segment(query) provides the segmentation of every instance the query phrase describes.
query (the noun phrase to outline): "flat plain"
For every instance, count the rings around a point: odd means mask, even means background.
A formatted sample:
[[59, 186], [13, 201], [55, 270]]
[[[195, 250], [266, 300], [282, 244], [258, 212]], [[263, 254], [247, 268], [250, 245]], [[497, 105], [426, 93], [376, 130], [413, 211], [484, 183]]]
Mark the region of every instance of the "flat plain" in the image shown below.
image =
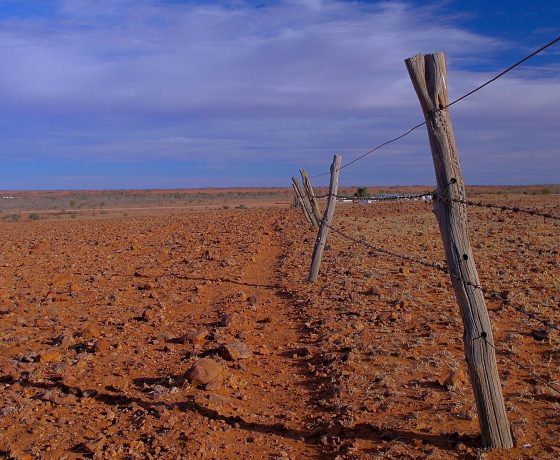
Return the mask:
[[[448, 275], [417, 263], [377, 253], [331, 232], [318, 282], [310, 284], [306, 280], [316, 233], [305, 221], [301, 212], [291, 207], [289, 190], [214, 191], [194, 204], [186, 194], [124, 202], [90, 192], [77, 199], [71, 192], [38, 192], [25, 207], [11, 198], [3, 200], [0, 234], [0, 458], [32, 459], [133, 458], [297, 459], [439, 458], [559, 458], [560, 396], [554, 389], [560, 387], [560, 336], [499, 300], [488, 301], [504, 395], [517, 445], [510, 451], [485, 451], [480, 445], [478, 422], [464, 360], [461, 320]], [[532, 313], [560, 325], [559, 222], [500, 210], [468, 207], [469, 231], [482, 285]], [[338, 203], [333, 225], [344, 233], [377, 247], [425, 261], [445, 263], [442, 245], [431, 203], [411, 201], [363, 204]], [[556, 189], [532, 188], [470, 189], [473, 199], [534, 209], [560, 215], [560, 200]], [[200, 360], [212, 360], [220, 369], [208, 385], [195, 371]]]

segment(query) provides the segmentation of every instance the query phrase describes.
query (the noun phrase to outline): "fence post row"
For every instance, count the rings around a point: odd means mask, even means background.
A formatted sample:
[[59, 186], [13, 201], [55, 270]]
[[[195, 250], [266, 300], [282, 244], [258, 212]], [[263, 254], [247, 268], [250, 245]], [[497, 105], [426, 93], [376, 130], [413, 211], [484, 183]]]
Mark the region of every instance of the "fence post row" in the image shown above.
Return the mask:
[[323, 253], [331, 222], [334, 215], [336, 203], [336, 196], [338, 189], [338, 180], [341, 161], [341, 155], [335, 155], [333, 161], [331, 168], [331, 175], [327, 205], [324, 216], [322, 220], [315, 244], [313, 253], [312, 262], [308, 279], [308, 281], [313, 282], [317, 279]]
[[296, 191], [300, 200], [304, 214], [306, 218], [314, 227], [319, 228], [319, 223], [316, 219], [311, 208], [311, 205], [301, 185], [295, 175], [292, 179], [293, 184]]
[[480, 283], [468, 236], [466, 206], [453, 200], [465, 200], [465, 191], [452, 124], [448, 109], [447, 74], [444, 53], [420, 55], [405, 60], [406, 66], [424, 113], [437, 180], [437, 195], [450, 200], [434, 200], [434, 208], [442, 237], [452, 282], [464, 325], [464, 346], [468, 371], [476, 403], [483, 445], [490, 448], [512, 448], [513, 444], [497, 369], [493, 338], [490, 322], [482, 291], [476, 288]]
[[314, 194], [310, 179], [306, 170], [301, 168], [300, 172], [302, 179], [302, 183], [306, 193], [311, 205], [312, 211], [314, 215], [317, 222], [320, 223], [322, 219], [320, 209]]

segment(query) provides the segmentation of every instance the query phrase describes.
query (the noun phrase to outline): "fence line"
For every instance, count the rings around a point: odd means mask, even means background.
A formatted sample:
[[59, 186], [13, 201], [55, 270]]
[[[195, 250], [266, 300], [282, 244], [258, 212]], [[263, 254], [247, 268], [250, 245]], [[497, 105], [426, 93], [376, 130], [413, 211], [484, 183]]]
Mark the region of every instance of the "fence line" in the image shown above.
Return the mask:
[[432, 262], [410, 256], [411, 255], [397, 253], [386, 249], [375, 246], [367, 242], [363, 238], [356, 238], [346, 234], [329, 224], [330, 230], [355, 243], [363, 246], [377, 253], [387, 256], [407, 261], [447, 274], [471, 287], [479, 290], [491, 300], [499, 301], [502, 305], [511, 307], [520, 313], [535, 321], [536, 321], [549, 328], [560, 331], [560, 326], [559, 326], [547, 319], [542, 318], [535, 314], [526, 310], [521, 306], [511, 302], [508, 298], [504, 298], [501, 293], [487, 289], [480, 285], [474, 284], [454, 273], [450, 273], [449, 268], [438, 262]]
[[[444, 110], [477, 92], [497, 80], [517, 67], [560, 41], [560, 36], [559, 36], [549, 42], [513, 64], [489, 80], [444, 106], [440, 106], [436, 111]], [[357, 162], [378, 150], [407, 136], [417, 129], [425, 125], [425, 121], [410, 128], [400, 135], [384, 142], [380, 144], [347, 163], [342, 165], [339, 169], [341, 170]], [[311, 178], [315, 178], [325, 176], [330, 174], [330, 171], [311, 176]]]
[[[448, 269], [437, 263], [427, 261], [410, 256], [396, 253], [372, 245], [366, 242], [362, 239], [355, 238], [344, 233], [332, 226], [329, 226], [331, 230], [345, 238], [374, 251], [385, 255], [413, 262], [423, 266], [431, 268], [444, 273], [449, 274], [455, 278], [465, 282], [467, 281], [455, 274], [450, 274]], [[479, 289], [491, 299], [501, 301], [503, 305], [510, 306], [519, 312], [540, 323], [552, 329], [560, 331], [560, 327], [550, 321], [538, 317], [534, 314], [525, 310], [524, 308], [511, 303], [508, 299], [504, 299], [499, 293], [490, 291], [480, 286], [466, 282], [473, 287]], [[524, 371], [556, 393], [560, 395], [560, 389], [537, 374], [531, 369], [517, 360], [503, 354], [488, 340], [483, 330], [476, 339], [482, 339], [505, 359], [515, 364]], [[453, 318], [447, 316], [450, 320], [457, 321]]]
[[408, 201], [417, 199], [430, 198], [430, 199], [457, 203], [475, 207], [494, 209], [516, 213], [521, 213], [537, 217], [542, 217], [546, 220], [560, 221], [560, 216], [545, 212], [514, 206], [501, 205], [492, 203], [485, 203], [481, 201], [476, 201], [450, 198], [438, 195], [436, 191], [418, 194], [392, 194], [389, 196], [366, 196], [344, 195], [337, 194], [333, 195], [327, 193], [315, 196], [318, 200], [333, 196], [340, 199], [355, 200], [359, 201], [364, 200], [377, 202], [392, 201]]

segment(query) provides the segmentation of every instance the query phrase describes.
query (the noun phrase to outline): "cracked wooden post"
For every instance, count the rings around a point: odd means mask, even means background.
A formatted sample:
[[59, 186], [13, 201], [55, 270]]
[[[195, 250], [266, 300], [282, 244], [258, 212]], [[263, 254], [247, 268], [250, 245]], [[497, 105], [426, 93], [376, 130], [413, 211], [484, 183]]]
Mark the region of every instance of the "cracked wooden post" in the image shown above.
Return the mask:
[[331, 222], [334, 215], [336, 203], [336, 196], [338, 189], [338, 180], [341, 161], [341, 155], [335, 155], [331, 168], [331, 177], [329, 189], [329, 195], [327, 205], [324, 216], [321, 222], [314, 249], [308, 281], [313, 282], [317, 279], [318, 274]]
[[[507, 417], [497, 366], [491, 326], [482, 291], [474, 286], [481, 286], [468, 237], [466, 205], [443, 199], [435, 199], [434, 207], [443, 241], [447, 261], [455, 294], [459, 305], [464, 326], [464, 347], [468, 371], [476, 403], [483, 445], [490, 448], [513, 448], [512, 436]], [[453, 128], [448, 108], [447, 72], [444, 53], [413, 56], [405, 61], [411, 79], [424, 113], [437, 180], [437, 197], [465, 200], [465, 190]]]
[[297, 178], [292, 176], [293, 187], [297, 194], [302, 207], [303, 212], [305, 216], [309, 223], [310, 223], [317, 228], [319, 228], [318, 222], [316, 221], [314, 216], [312, 213], [311, 207], [308, 201], [305, 196], [304, 192]]
[[314, 215], [317, 222], [320, 223], [322, 219], [320, 209], [316, 200], [312, 186], [308, 174], [305, 169], [301, 169], [300, 172], [302, 179], [302, 183], [310, 203]]

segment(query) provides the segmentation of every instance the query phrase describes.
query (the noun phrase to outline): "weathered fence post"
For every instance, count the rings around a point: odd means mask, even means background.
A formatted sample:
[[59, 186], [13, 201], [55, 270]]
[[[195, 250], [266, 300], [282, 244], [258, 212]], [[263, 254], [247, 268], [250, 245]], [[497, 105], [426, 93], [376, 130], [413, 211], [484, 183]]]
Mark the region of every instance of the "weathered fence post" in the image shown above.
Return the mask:
[[293, 191], [294, 195], [293, 196], [292, 207], [297, 208], [301, 207], [302, 206], [300, 201], [298, 193], [294, 185], [292, 184]]
[[321, 222], [314, 249], [308, 281], [313, 282], [317, 279], [323, 253], [331, 222], [334, 215], [336, 203], [336, 196], [338, 189], [338, 180], [341, 161], [341, 155], [335, 155], [331, 168], [331, 175], [327, 205], [324, 216]]
[[464, 346], [468, 371], [476, 403], [483, 445], [492, 448], [511, 448], [513, 444], [496, 363], [491, 326], [482, 291], [478, 287], [480, 283], [468, 236], [466, 209], [464, 205], [448, 199], [465, 199], [465, 191], [452, 124], [448, 108], [447, 73], [444, 53], [413, 56], [405, 61], [411, 79], [424, 113], [437, 180], [437, 195], [440, 199], [434, 200], [434, 207], [443, 241], [447, 261], [456, 297], [459, 305], [464, 326]]
[[301, 169], [300, 172], [302, 179], [303, 186], [309, 199], [314, 216], [318, 223], [320, 223], [322, 219], [321, 220], [321, 215], [319, 207], [316, 199], [314, 193], [309, 177], [305, 169]]
[[311, 224], [317, 228], [319, 228], [319, 223], [316, 219], [311, 208], [311, 205], [301, 185], [296, 177], [292, 177], [292, 181], [295, 189], [297, 192], [305, 215], [307, 219]]

